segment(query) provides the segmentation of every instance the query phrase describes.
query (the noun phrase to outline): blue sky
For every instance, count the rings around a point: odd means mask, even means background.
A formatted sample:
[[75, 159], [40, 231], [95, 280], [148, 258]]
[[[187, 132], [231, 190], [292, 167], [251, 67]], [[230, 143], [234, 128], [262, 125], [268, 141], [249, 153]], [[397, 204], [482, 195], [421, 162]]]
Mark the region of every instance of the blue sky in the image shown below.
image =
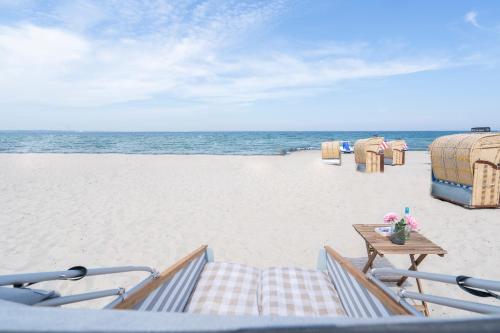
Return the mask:
[[294, 1], [290, 0], [242, 1], [0, 1], [0, 129], [119, 130], [125, 131], [262, 130], [456, 130], [479, 126], [500, 127], [500, 1]]

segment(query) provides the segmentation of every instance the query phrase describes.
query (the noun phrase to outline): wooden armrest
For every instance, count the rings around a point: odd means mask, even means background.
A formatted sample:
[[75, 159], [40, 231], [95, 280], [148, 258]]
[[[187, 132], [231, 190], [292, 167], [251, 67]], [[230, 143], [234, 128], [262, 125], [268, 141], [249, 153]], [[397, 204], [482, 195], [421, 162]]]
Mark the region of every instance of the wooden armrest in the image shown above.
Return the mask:
[[151, 281], [138, 290], [133, 293], [123, 300], [123, 302], [117, 304], [113, 309], [131, 309], [145, 298], [152, 292], [164, 283], [171, 278], [179, 271], [185, 267], [195, 259], [199, 257], [201, 254], [207, 250], [207, 245], [203, 245], [198, 248], [179, 260], [171, 266], [159, 274], [158, 278]]

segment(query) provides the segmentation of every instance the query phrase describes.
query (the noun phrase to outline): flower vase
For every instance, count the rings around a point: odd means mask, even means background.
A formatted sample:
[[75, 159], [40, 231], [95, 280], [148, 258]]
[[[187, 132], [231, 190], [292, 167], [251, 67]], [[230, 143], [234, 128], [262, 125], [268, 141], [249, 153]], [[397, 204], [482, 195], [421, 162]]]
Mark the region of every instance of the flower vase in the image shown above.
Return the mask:
[[407, 232], [406, 227], [398, 227], [396, 226], [391, 236], [390, 237], [391, 242], [398, 245], [404, 245], [406, 241], [408, 234], [407, 236]]

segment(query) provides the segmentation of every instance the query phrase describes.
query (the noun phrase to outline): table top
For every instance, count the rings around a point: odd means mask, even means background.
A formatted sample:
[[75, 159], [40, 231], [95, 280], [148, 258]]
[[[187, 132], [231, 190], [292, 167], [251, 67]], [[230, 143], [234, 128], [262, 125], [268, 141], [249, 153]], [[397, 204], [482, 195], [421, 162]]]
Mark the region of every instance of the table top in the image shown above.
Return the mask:
[[435, 254], [443, 256], [448, 252], [417, 232], [412, 232], [409, 241], [408, 239], [404, 245], [398, 245], [391, 242], [389, 237], [380, 235], [374, 230], [376, 227], [387, 226], [386, 224], [353, 224], [354, 228], [368, 244], [370, 244], [380, 255], [389, 254]]

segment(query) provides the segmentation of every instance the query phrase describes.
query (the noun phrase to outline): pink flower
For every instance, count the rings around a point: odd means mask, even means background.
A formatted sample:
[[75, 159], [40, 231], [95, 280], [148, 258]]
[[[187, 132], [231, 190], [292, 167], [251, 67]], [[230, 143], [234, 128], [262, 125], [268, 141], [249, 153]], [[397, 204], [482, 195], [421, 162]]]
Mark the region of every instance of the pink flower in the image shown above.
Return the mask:
[[388, 224], [391, 224], [399, 221], [400, 219], [398, 215], [396, 213], [390, 212], [384, 216], [384, 222]]
[[407, 225], [411, 228], [410, 229], [413, 231], [414, 231], [418, 230], [419, 226], [419, 225], [415, 217], [409, 215], [405, 217]]

